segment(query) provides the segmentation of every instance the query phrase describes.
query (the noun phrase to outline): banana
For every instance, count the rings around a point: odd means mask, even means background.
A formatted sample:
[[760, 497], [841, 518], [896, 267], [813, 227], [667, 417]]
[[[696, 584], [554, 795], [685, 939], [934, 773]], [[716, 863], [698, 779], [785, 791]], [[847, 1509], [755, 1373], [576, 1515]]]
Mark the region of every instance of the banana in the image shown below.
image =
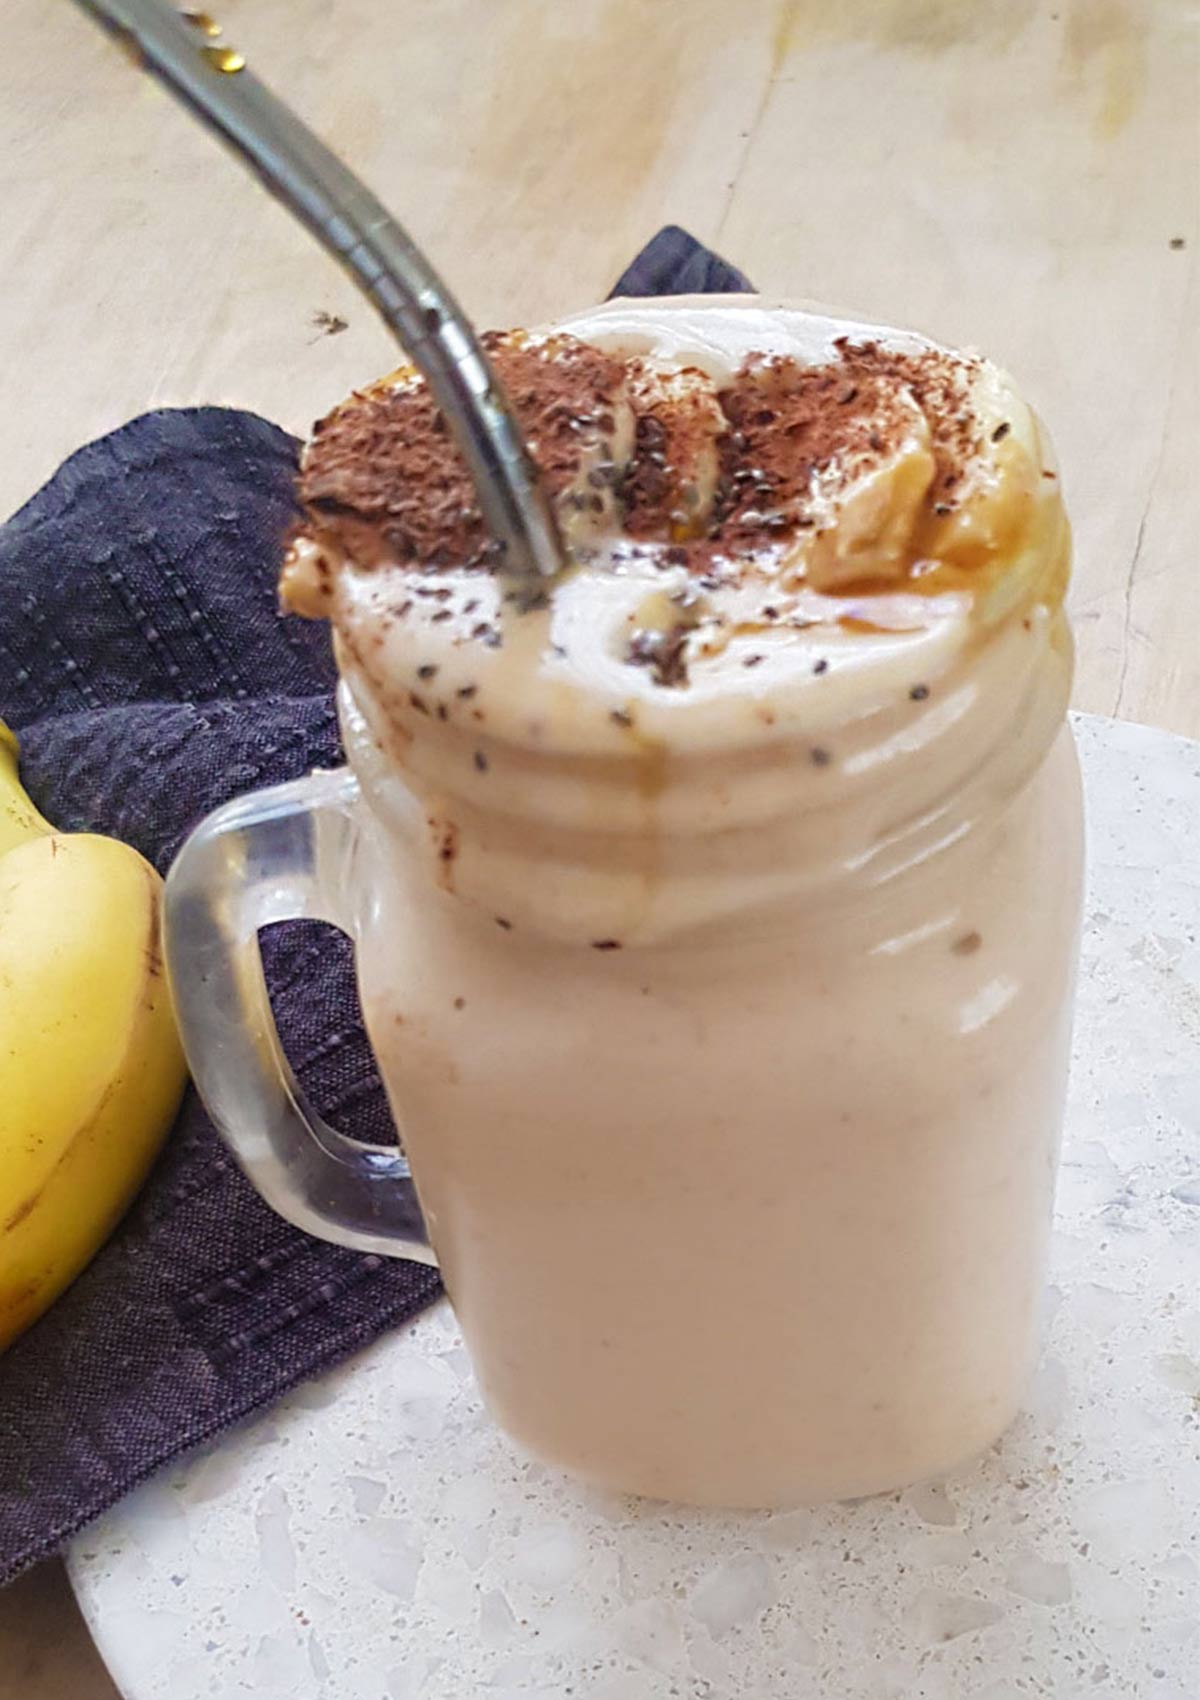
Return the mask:
[[49, 822], [40, 815], [20, 786], [18, 774], [18, 742], [8, 726], [0, 719], [0, 857], [15, 845], [41, 833], [49, 833], [53, 830]]
[[18, 784], [16, 741], [0, 721], [0, 1351], [26, 1329], [79, 1273], [114, 1228], [140, 1186], [176, 1113], [187, 1075], [163, 973], [160, 945], [161, 879], [133, 848], [100, 835], [58, 833], [38, 814]]

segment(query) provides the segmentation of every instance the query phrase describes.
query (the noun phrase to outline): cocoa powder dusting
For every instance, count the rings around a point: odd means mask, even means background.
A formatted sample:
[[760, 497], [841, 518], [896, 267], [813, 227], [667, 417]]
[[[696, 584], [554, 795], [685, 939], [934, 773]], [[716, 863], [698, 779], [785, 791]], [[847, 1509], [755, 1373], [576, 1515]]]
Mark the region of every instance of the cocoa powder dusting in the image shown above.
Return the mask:
[[[494, 557], [469, 473], [424, 382], [412, 376], [393, 387], [383, 385], [358, 393], [317, 424], [301, 469], [298, 492], [318, 535], [339, 542], [360, 565], [372, 566], [384, 555], [436, 567], [451, 564], [489, 566]], [[560, 334], [537, 342], [513, 333], [487, 333], [482, 340], [497, 375], [511, 401], [552, 498], [577, 475], [587, 442], [601, 433], [620, 394], [625, 374], [622, 363], [571, 337]]]
[[[821, 523], [813, 488], [823, 482], [828, 493], [894, 453], [911, 428], [914, 401], [928, 422], [937, 472], [927, 500], [932, 514], [950, 514], [968, 462], [984, 447], [969, 393], [978, 362], [933, 350], [902, 354], [873, 341], [836, 340], [833, 359], [815, 368], [785, 356], [752, 355], [719, 393], [689, 368], [692, 388], [661, 383], [636, 356], [624, 361], [561, 333], [538, 341], [513, 332], [487, 334], [483, 340], [553, 498], [571, 487], [576, 508], [615, 488], [618, 524], [642, 546], [667, 545], [660, 557], [715, 589], [744, 558], [790, 541]], [[484, 529], [469, 475], [422, 380], [413, 377], [358, 393], [316, 426], [298, 483], [310, 534], [338, 545], [363, 568], [389, 557], [434, 570], [446, 565], [490, 567], [498, 556]], [[663, 684], [680, 684], [682, 647], [667, 639], [628, 657], [653, 668]], [[635, 444], [626, 467], [611, 458], [617, 411], [633, 407]], [[495, 644], [500, 636], [482, 621], [471, 636]]]
[[680, 377], [700, 381], [697, 387], [680, 386], [659, 394], [642, 361], [628, 361], [631, 400], [636, 418], [634, 450], [620, 483], [625, 529], [632, 538], [677, 542], [706, 534], [710, 522], [705, 481], [706, 461], [713, 459], [713, 440], [716, 411], [702, 373], [694, 368], [682, 368]]
[[961, 482], [968, 462], [982, 450], [981, 429], [971, 405], [970, 386], [981, 365], [977, 359], [966, 355], [952, 355], [932, 348], [913, 355], [886, 349], [874, 340], [855, 345], [846, 337], [834, 342], [844, 367], [855, 374], [868, 370], [892, 385], [907, 387], [923, 413], [929, 426], [936, 470], [934, 488], [952, 488]]
[[835, 342], [836, 362], [808, 368], [788, 357], [751, 357], [718, 398], [730, 428], [718, 442], [721, 459], [717, 537], [727, 549], [750, 552], [813, 526], [813, 479], [835, 467], [848, 479], [895, 452], [911, 428], [911, 402], [915, 400], [928, 421], [936, 467], [935, 488], [948, 488], [959, 481], [965, 462], [979, 448], [978, 431], [967, 405], [971, 364], [933, 350], [909, 355], [890, 351], [871, 341], [857, 345], [842, 337]]

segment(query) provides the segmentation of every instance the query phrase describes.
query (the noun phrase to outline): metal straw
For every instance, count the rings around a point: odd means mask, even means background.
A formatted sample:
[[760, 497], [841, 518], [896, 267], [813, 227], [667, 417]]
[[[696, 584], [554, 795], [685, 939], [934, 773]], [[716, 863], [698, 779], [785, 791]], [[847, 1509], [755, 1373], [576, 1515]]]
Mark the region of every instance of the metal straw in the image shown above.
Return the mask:
[[278, 200], [291, 210], [348, 272], [375, 305], [429, 385], [468, 463], [486, 524], [504, 548], [504, 566], [513, 573], [555, 575], [564, 561], [556, 523], [512, 409], [465, 314], [416, 245], [376, 197], [248, 68], [237, 49], [221, 44], [221, 27], [204, 12], [178, 12], [156, 0], [77, 0], [78, 4], [127, 45], [137, 60], [239, 155]]

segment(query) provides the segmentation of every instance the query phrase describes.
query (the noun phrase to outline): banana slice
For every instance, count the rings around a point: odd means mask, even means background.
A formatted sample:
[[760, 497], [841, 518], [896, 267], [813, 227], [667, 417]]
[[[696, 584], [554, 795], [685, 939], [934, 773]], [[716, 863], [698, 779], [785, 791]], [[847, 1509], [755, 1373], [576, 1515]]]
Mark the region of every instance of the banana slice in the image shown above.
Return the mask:
[[712, 380], [696, 366], [675, 366], [646, 357], [628, 361], [627, 389], [637, 416], [636, 446], [624, 479], [625, 527], [631, 536], [682, 542], [706, 535], [711, 523], [720, 470], [718, 440], [728, 429]]

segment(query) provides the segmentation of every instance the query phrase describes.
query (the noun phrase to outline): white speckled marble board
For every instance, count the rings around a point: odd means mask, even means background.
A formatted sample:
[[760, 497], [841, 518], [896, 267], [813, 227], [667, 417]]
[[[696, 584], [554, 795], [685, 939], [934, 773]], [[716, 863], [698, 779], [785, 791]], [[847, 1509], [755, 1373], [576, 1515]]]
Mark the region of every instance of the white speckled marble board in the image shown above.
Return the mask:
[[601, 1497], [518, 1455], [485, 1419], [451, 1313], [442, 1306], [139, 1490], [74, 1544], [69, 1569], [91, 1628], [127, 1700], [202, 1700], [248, 1693], [267, 1700], [879, 1700], [1199, 1700], [1200, 1679], [1200, 744], [1145, 729], [1081, 716], [1076, 722], [1090, 809], [1090, 868], [1077, 1039], [1047, 1310], [1047, 1349], [1024, 1413], [1004, 1441], [974, 1467], [899, 1495], [773, 1516], [714, 1514]]

